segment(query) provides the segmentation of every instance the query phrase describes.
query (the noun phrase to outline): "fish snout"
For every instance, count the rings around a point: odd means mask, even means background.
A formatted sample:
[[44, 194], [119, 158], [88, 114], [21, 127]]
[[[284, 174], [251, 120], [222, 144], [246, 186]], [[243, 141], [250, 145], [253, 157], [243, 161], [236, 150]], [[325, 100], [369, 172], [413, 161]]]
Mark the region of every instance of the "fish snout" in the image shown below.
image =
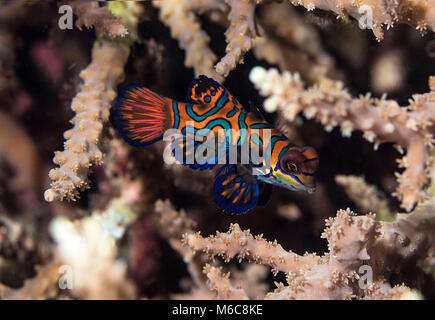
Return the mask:
[[316, 187], [315, 186], [310, 188], [306, 191], [310, 194], [312, 194], [316, 191]]
[[317, 171], [319, 164], [319, 159], [316, 150], [312, 147], [307, 147], [303, 149], [302, 154], [304, 155], [304, 159], [302, 163], [302, 171], [306, 173], [308, 175], [314, 175]]

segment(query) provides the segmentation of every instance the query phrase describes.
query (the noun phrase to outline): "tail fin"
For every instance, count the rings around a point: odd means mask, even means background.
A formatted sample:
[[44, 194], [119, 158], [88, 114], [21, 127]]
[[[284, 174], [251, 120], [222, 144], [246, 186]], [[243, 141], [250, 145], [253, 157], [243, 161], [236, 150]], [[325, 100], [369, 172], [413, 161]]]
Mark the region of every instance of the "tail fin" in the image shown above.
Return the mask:
[[161, 139], [162, 139], [165, 128], [166, 118], [166, 109], [167, 99], [142, 86], [136, 84], [132, 84], [122, 89], [117, 98], [114, 107], [114, 117], [116, 126], [121, 135], [130, 145], [137, 146], [144, 146], [149, 145]]

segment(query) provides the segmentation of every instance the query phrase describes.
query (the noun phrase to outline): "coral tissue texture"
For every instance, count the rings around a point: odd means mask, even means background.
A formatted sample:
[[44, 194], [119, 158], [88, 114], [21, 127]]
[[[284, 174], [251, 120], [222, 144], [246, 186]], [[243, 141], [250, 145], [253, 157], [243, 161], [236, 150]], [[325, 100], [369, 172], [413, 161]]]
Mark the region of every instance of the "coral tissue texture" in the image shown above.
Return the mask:
[[121, 23], [120, 18], [113, 15], [107, 7], [100, 7], [97, 1], [92, 1], [76, 0], [70, 2], [73, 12], [77, 13], [78, 18], [75, 25], [80, 29], [83, 25], [87, 28], [94, 27], [98, 35], [106, 35], [111, 38], [115, 38], [121, 36], [125, 36], [128, 32], [127, 28]]
[[261, 94], [268, 97], [264, 103], [265, 109], [270, 112], [280, 110], [282, 116], [292, 121], [300, 111], [309, 119], [314, 118], [322, 124], [328, 132], [339, 125], [343, 136], [349, 137], [354, 130], [362, 131], [365, 139], [374, 144], [375, 150], [383, 142], [393, 142], [400, 148], [405, 148], [408, 153], [399, 161], [399, 168], [405, 169], [401, 174], [397, 173], [398, 185], [395, 195], [401, 200], [403, 208], [409, 211], [416, 203], [425, 199], [426, 195], [422, 188], [427, 185], [429, 172], [428, 168], [431, 164], [430, 151], [433, 146], [433, 128], [435, 117], [435, 76], [429, 79], [430, 92], [425, 94], [415, 94], [410, 101], [410, 105], [406, 107], [400, 107], [396, 101], [379, 98], [373, 98], [369, 95], [353, 98], [343, 87], [343, 83], [322, 78], [313, 86], [306, 89], [298, 74], [292, 74], [286, 71], [281, 75], [275, 68], [267, 71], [259, 67], [251, 71], [251, 80], [259, 90]]
[[[435, 299], [435, 39], [435, 1], [261, 0], [47, 1], [0, 1], [0, 299], [274, 299]], [[195, 170], [167, 160], [168, 141], [159, 141], [143, 148], [127, 145], [116, 128], [113, 108], [119, 91], [134, 82], [183, 103], [191, 80], [203, 74], [223, 84], [246, 109], [269, 122], [295, 144], [315, 147], [319, 157], [315, 193], [297, 192], [275, 187], [269, 202], [237, 217], [220, 212], [213, 199], [214, 170]]]
[[122, 80], [124, 75], [123, 68], [127, 58], [127, 53], [124, 48], [104, 42], [100, 47], [94, 47], [92, 54], [93, 62], [79, 74], [84, 81], [80, 91], [72, 101], [71, 108], [76, 114], [71, 121], [74, 127], [64, 133], [64, 151], [56, 152], [53, 162], [60, 167], [50, 171], [49, 176], [52, 181], [51, 188], [46, 191], [44, 196], [47, 201], [66, 198], [74, 201], [78, 195], [77, 188], [84, 189], [88, 187], [88, 181], [87, 177], [89, 168], [92, 164], [100, 165], [103, 161], [103, 154], [99, 147], [104, 123], [108, 120], [111, 106], [116, 96], [115, 86]]

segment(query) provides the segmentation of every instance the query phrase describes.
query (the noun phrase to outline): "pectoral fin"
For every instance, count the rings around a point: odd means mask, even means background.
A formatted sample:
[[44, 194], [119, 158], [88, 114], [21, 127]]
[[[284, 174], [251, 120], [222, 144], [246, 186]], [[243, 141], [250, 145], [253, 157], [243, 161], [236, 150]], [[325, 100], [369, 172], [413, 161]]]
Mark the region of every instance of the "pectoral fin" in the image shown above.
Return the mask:
[[232, 214], [242, 214], [248, 211], [257, 204], [259, 197], [259, 185], [256, 177], [249, 174], [243, 173], [240, 172], [240, 166], [234, 165], [224, 165], [216, 174], [214, 186], [214, 197], [217, 204], [223, 211]]

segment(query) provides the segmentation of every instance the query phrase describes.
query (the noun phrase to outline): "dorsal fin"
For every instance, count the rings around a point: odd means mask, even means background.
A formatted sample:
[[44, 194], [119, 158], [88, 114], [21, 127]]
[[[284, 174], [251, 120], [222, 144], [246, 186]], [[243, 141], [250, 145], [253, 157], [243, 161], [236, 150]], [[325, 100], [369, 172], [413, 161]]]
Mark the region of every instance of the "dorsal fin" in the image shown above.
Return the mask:
[[258, 107], [253, 104], [252, 103], [250, 99], [249, 104], [249, 110], [248, 110], [256, 120], [267, 122], [268, 122], [265, 118], [264, 116]]
[[195, 103], [201, 104], [207, 106], [215, 106], [219, 99], [223, 94], [228, 94], [227, 90], [220, 84], [214, 80], [203, 75], [200, 75], [191, 82], [188, 89], [188, 99]]

